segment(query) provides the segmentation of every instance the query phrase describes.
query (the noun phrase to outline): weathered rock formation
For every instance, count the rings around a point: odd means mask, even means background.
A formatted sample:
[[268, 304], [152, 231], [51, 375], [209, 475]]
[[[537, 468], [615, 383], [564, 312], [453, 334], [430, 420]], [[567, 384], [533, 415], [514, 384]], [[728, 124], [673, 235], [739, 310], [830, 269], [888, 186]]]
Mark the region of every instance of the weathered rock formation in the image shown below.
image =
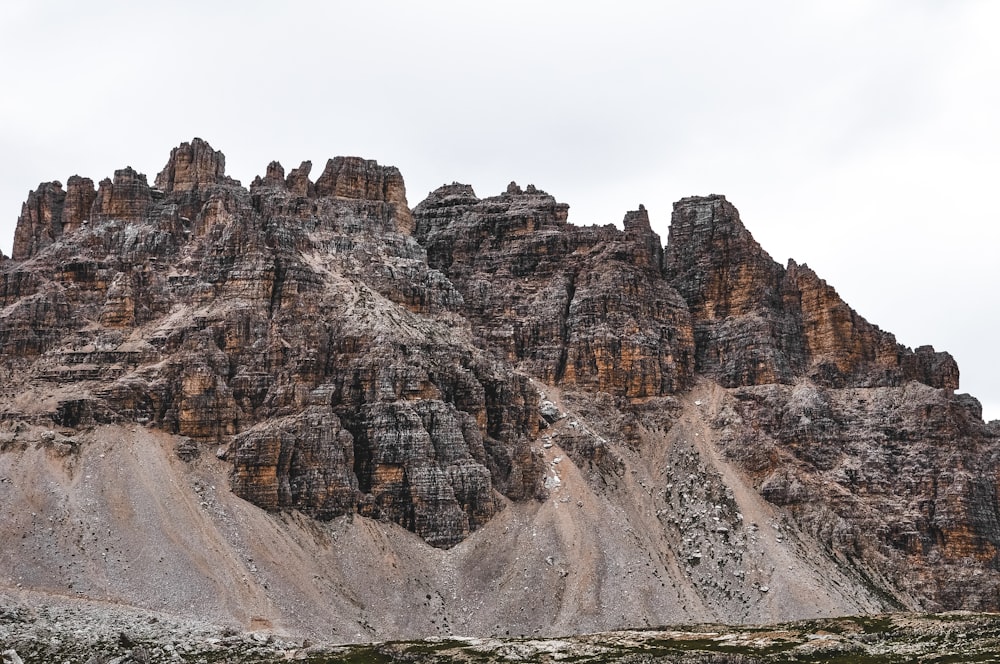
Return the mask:
[[996, 573], [1000, 560], [1000, 522], [998, 518], [997, 473], [1000, 462], [996, 439], [983, 422], [977, 400], [913, 381], [902, 387], [827, 389], [804, 380], [793, 386], [774, 385], [738, 388], [726, 396], [725, 403], [714, 422], [723, 450], [754, 478], [764, 498], [786, 510], [845, 564], [863, 564], [890, 576], [905, 595], [922, 599], [922, 606], [931, 609], [994, 610], [1000, 597]]
[[16, 227], [11, 257], [17, 260], [25, 260], [41, 249], [53, 243], [62, 234], [62, 215], [66, 194], [59, 181], [39, 184], [39, 188], [28, 193], [28, 198], [24, 204]]
[[167, 193], [181, 193], [197, 191], [216, 185], [239, 185], [225, 175], [225, 158], [221, 151], [216, 151], [204, 140], [195, 138], [191, 143], [183, 143], [172, 151], [166, 167], [156, 176], [155, 187]]
[[[5, 312], [0, 323], [0, 347], [11, 364], [38, 381], [55, 381], [71, 394], [33, 417], [48, 417], [67, 427], [127, 421], [149, 424], [204, 443], [231, 446], [234, 491], [267, 509], [297, 509], [323, 519], [352, 512], [399, 522], [435, 545], [452, 546], [491, 517], [500, 506], [499, 496], [526, 500], [539, 494], [542, 470], [530, 444], [538, 425], [534, 394], [524, 378], [472, 346], [467, 330], [447, 312], [461, 297], [440, 274], [427, 267], [423, 249], [409, 236], [410, 216], [398, 170], [353, 158], [332, 160], [315, 187], [287, 187], [275, 163], [251, 194], [225, 175], [223, 155], [199, 139], [175, 149], [152, 190], [143, 175], [126, 168], [101, 184], [90, 209], [91, 224], [64, 223], [67, 197], [56, 182], [31, 193], [18, 227], [18, 259], [34, 258], [31, 269], [19, 262], [3, 274]], [[84, 191], [85, 180], [74, 177], [72, 191]]]
[[74, 175], [67, 180], [67, 192], [63, 208], [61, 232], [66, 233], [78, 230], [81, 226], [89, 223], [97, 193], [91, 179]]
[[[785, 508], [837, 557], [865, 564], [893, 579], [908, 596], [923, 598], [931, 608], [990, 609], [1000, 601], [999, 569], [1000, 511], [996, 488], [1000, 461], [996, 435], [982, 421], [981, 407], [973, 397], [952, 393], [958, 386], [958, 367], [951, 356], [924, 345], [914, 352], [859, 316], [812, 270], [791, 260], [786, 269], [771, 260], [743, 226], [734, 207], [721, 196], [680, 200], [675, 206], [664, 263], [664, 275], [684, 295], [695, 321], [697, 371], [733, 389], [713, 422], [722, 449], [750, 475], [765, 498]], [[983, 578], [983, 565], [992, 572]]]
[[[232, 493], [273, 514], [301, 513], [322, 521], [357, 515], [402, 526], [433, 546], [451, 550], [471, 577], [440, 581], [467, 614], [506, 616], [525, 632], [627, 626], [629, 614], [646, 620], [791, 618], [805, 597], [826, 593], [820, 612], [914, 608], [1000, 609], [1000, 440], [972, 397], [956, 394], [959, 370], [951, 356], [926, 346], [911, 350], [857, 314], [808, 266], [775, 263], [745, 229], [735, 208], [719, 195], [678, 201], [664, 249], [643, 207], [627, 213], [622, 227], [569, 225], [567, 206], [532, 186], [480, 199], [467, 184], [443, 185], [410, 212], [400, 171], [352, 156], [330, 159], [314, 182], [309, 160], [288, 173], [275, 161], [246, 189], [226, 175], [224, 155], [197, 138], [174, 149], [152, 186], [130, 167], [99, 183], [77, 176], [30, 191], [18, 223], [12, 259], [0, 259], [0, 462], [28, 452], [23, 436], [35, 426], [59, 429], [39, 445], [69, 468], [104, 431], [153, 431], [174, 437], [176, 454], [193, 466], [226, 463]], [[431, 580], [374, 588], [372, 605], [431, 595]], [[517, 593], [496, 599], [497, 587], [552, 588], [529, 617]], [[382, 545], [379, 561], [404, 564]], [[13, 501], [14, 489], [0, 484], [0, 499]], [[770, 539], [759, 528], [769, 522], [781, 535]], [[539, 570], [517, 561], [538, 556]]]
[[660, 275], [662, 248], [643, 208], [626, 216], [624, 232], [612, 226], [577, 227], [566, 223], [568, 207], [530, 185], [524, 192], [513, 182], [502, 196], [478, 200], [470, 186], [450, 185], [436, 190], [414, 210], [417, 237], [427, 248], [429, 265], [444, 272], [463, 296], [462, 314], [473, 324], [479, 344], [502, 354], [506, 360], [543, 381], [630, 398], [653, 397], [682, 392], [692, 385], [694, 374], [694, 344], [690, 315], [682, 298]]
[[675, 204], [664, 262], [664, 276], [682, 294], [694, 317], [698, 371], [728, 387], [774, 383], [789, 383], [804, 375], [819, 384], [832, 387], [859, 386], [896, 386], [914, 379], [938, 388], [957, 389], [958, 368], [951, 356], [924, 346], [915, 353], [897, 343], [893, 335], [882, 331], [854, 313], [836, 292], [806, 266], [790, 261], [786, 269], [774, 262], [745, 229], [735, 208], [722, 196], [684, 199]]

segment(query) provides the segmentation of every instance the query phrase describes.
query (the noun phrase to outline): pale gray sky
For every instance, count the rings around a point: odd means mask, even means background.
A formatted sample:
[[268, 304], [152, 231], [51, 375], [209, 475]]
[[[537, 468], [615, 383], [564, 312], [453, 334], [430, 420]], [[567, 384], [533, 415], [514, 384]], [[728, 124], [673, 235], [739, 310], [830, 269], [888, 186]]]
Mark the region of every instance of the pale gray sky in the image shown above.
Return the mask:
[[341, 154], [357, 154], [402, 169], [412, 206], [443, 182], [466, 181], [483, 197], [500, 192], [510, 180], [535, 184], [571, 206], [570, 220], [577, 224], [619, 222], [625, 211], [644, 203], [665, 242], [672, 201], [691, 194], [724, 193], [739, 208], [747, 227], [776, 260], [807, 262], [861, 314], [911, 347], [928, 343], [957, 356], [963, 388], [983, 401], [987, 419], [1000, 418], [1000, 364], [993, 337], [1000, 321], [993, 290], [1000, 281], [1000, 208], [995, 201], [1000, 161], [1000, 2], [948, 0], [565, 2], [168, 2], [57, 2], [5, 0], [0, 9], [0, 247], [8, 256], [20, 205], [37, 183], [81, 174], [97, 180], [128, 164], [154, 178], [173, 146], [199, 135], [226, 154], [229, 174], [247, 183], [274, 158], [289, 168]]

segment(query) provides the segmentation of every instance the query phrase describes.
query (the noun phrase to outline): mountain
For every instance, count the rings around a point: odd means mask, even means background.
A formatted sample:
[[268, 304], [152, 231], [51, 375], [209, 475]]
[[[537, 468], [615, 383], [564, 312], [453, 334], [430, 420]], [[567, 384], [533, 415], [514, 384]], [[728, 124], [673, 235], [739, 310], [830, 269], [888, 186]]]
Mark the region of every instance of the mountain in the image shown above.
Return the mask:
[[224, 155], [196, 138], [175, 148], [153, 184], [129, 167], [98, 183], [80, 176], [39, 185], [21, 209], [11, 258], [0, 258], [0, 497], [7, 515], [0, 523], [0, 592], [36, 602], [96, 601], [344, 642], [446, 635], [552, 635], [696, 621], [747, 623], [899, 610], [1000, 610], [1000, 423], [984, 424], [978, 401], [957, 391], [960, 372], [951, 356], [926, 346], [911, 350], [857, 314], [807, 265], [774, 263], [723, 196], [689, 197], [676, 203], [665, 248], [642, 207], [625, 215], [623, 228], [570, 225], [567, 206], [532, 185], [480, 199], [468, 185], [446, 184], [411, 210], [399, 170], [355, 157], [331, 158], [314, 181], [308, 161], [288, 173], [275, 161], [247, 188], [226, 176]]

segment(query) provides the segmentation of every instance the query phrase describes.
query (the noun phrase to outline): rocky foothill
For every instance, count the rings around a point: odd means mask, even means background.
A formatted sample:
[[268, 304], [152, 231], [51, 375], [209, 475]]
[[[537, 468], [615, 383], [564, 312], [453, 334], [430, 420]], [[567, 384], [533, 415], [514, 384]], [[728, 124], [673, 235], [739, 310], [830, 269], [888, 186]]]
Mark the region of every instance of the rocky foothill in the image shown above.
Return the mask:
[[461, 183], [442, 186], [411, 210], [400, 171], [355, 157], [330, 158], [314, 181], [309, 160], [288, 172], [274, 161], [247, 188], [226, 175], [223, 154], [198, 138], [174, 149], [154, 181], [128, 167], [99, 182], [78, 175], [31, 190], [18, 219], [11, 258], [0, 257], [0, 501], [11, 516], [0, 525], [0, 589], [61, 602], [82, 599], [342, 642], [438, 636], [542, 636], [693, 621], [760, 622], [902, 609], [1000, 611], [1000, 425], [984, 423], [977, 400], [961, 393], [954, 358], [925, 345], [912, 350], [860, 316], [806, 264], [773, 262], [722, 195], [676, 202], [665, 247], [642, 206], [626, 214], [622, 226], [572, 226], [566, 205], [532, 185], [483, 198]]

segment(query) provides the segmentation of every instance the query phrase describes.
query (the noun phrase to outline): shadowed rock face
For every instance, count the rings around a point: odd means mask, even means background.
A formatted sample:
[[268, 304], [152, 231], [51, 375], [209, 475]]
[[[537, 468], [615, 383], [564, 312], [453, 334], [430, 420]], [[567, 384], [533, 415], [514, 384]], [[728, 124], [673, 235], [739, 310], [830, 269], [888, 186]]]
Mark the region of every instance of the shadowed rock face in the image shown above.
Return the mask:
[[186, 458], [205, 447], [227, 461], [233, 493], [268, 511], [298, 511], [324, 521], [347, 513], [397, 523], [436, 547], [451, 548], [491, 522], [510, 501], [531, 505], [559, 490], [557, 467], [575, 469], [575, 495], [607, 503], [608, 523], [586, 514], [584, 500], [546, 501], [561, 507], [559, 538], [588, 552], [588, 565], [627, 529], [674, 582], [693, 584], [668, 602], [652, 592], [650, 605], [686, 608], [694, 597], [707, 615], [750, 620], [763, 595], [744, 572], [774, 568], [787, 554], [765, 546], [739, 510], [775, 510], [798, 530], [801, 561], [831, 560], [860, 595], [911, 608], [1000, 609], [1000, 448], [996, 424], [984, 424], [974, 398], [955, 394], [959, 372], [952, 357], [927, 346], [911, 350], [857, 314], [806, 265], [774, 263], [744, 227], [735, 208], [721, 196], [689, 198], [676, 203], [665, 249], [642, 207], [625, 215], [623, 228], [568, 225], [568, 206], [531, 186], [480, 199], [469, 185], [443, 185], [410, 212], [400, 171], [355, 157], [331, 158], [314, 182], [308, 160], [289, 172], [273, 161], [247, 190], [225, 175], [224, 155], [198, 138], [175, 149], [152, 187], [130, 167], [99, 183], [77, 176], [30, 191], [19, 220], [12, 259], [0, 259], [0, 355], [5, 386], [0, 398], [0, 429], [34, 425], [86, 431], [100, 424], [141, 425], [176, 435]]

